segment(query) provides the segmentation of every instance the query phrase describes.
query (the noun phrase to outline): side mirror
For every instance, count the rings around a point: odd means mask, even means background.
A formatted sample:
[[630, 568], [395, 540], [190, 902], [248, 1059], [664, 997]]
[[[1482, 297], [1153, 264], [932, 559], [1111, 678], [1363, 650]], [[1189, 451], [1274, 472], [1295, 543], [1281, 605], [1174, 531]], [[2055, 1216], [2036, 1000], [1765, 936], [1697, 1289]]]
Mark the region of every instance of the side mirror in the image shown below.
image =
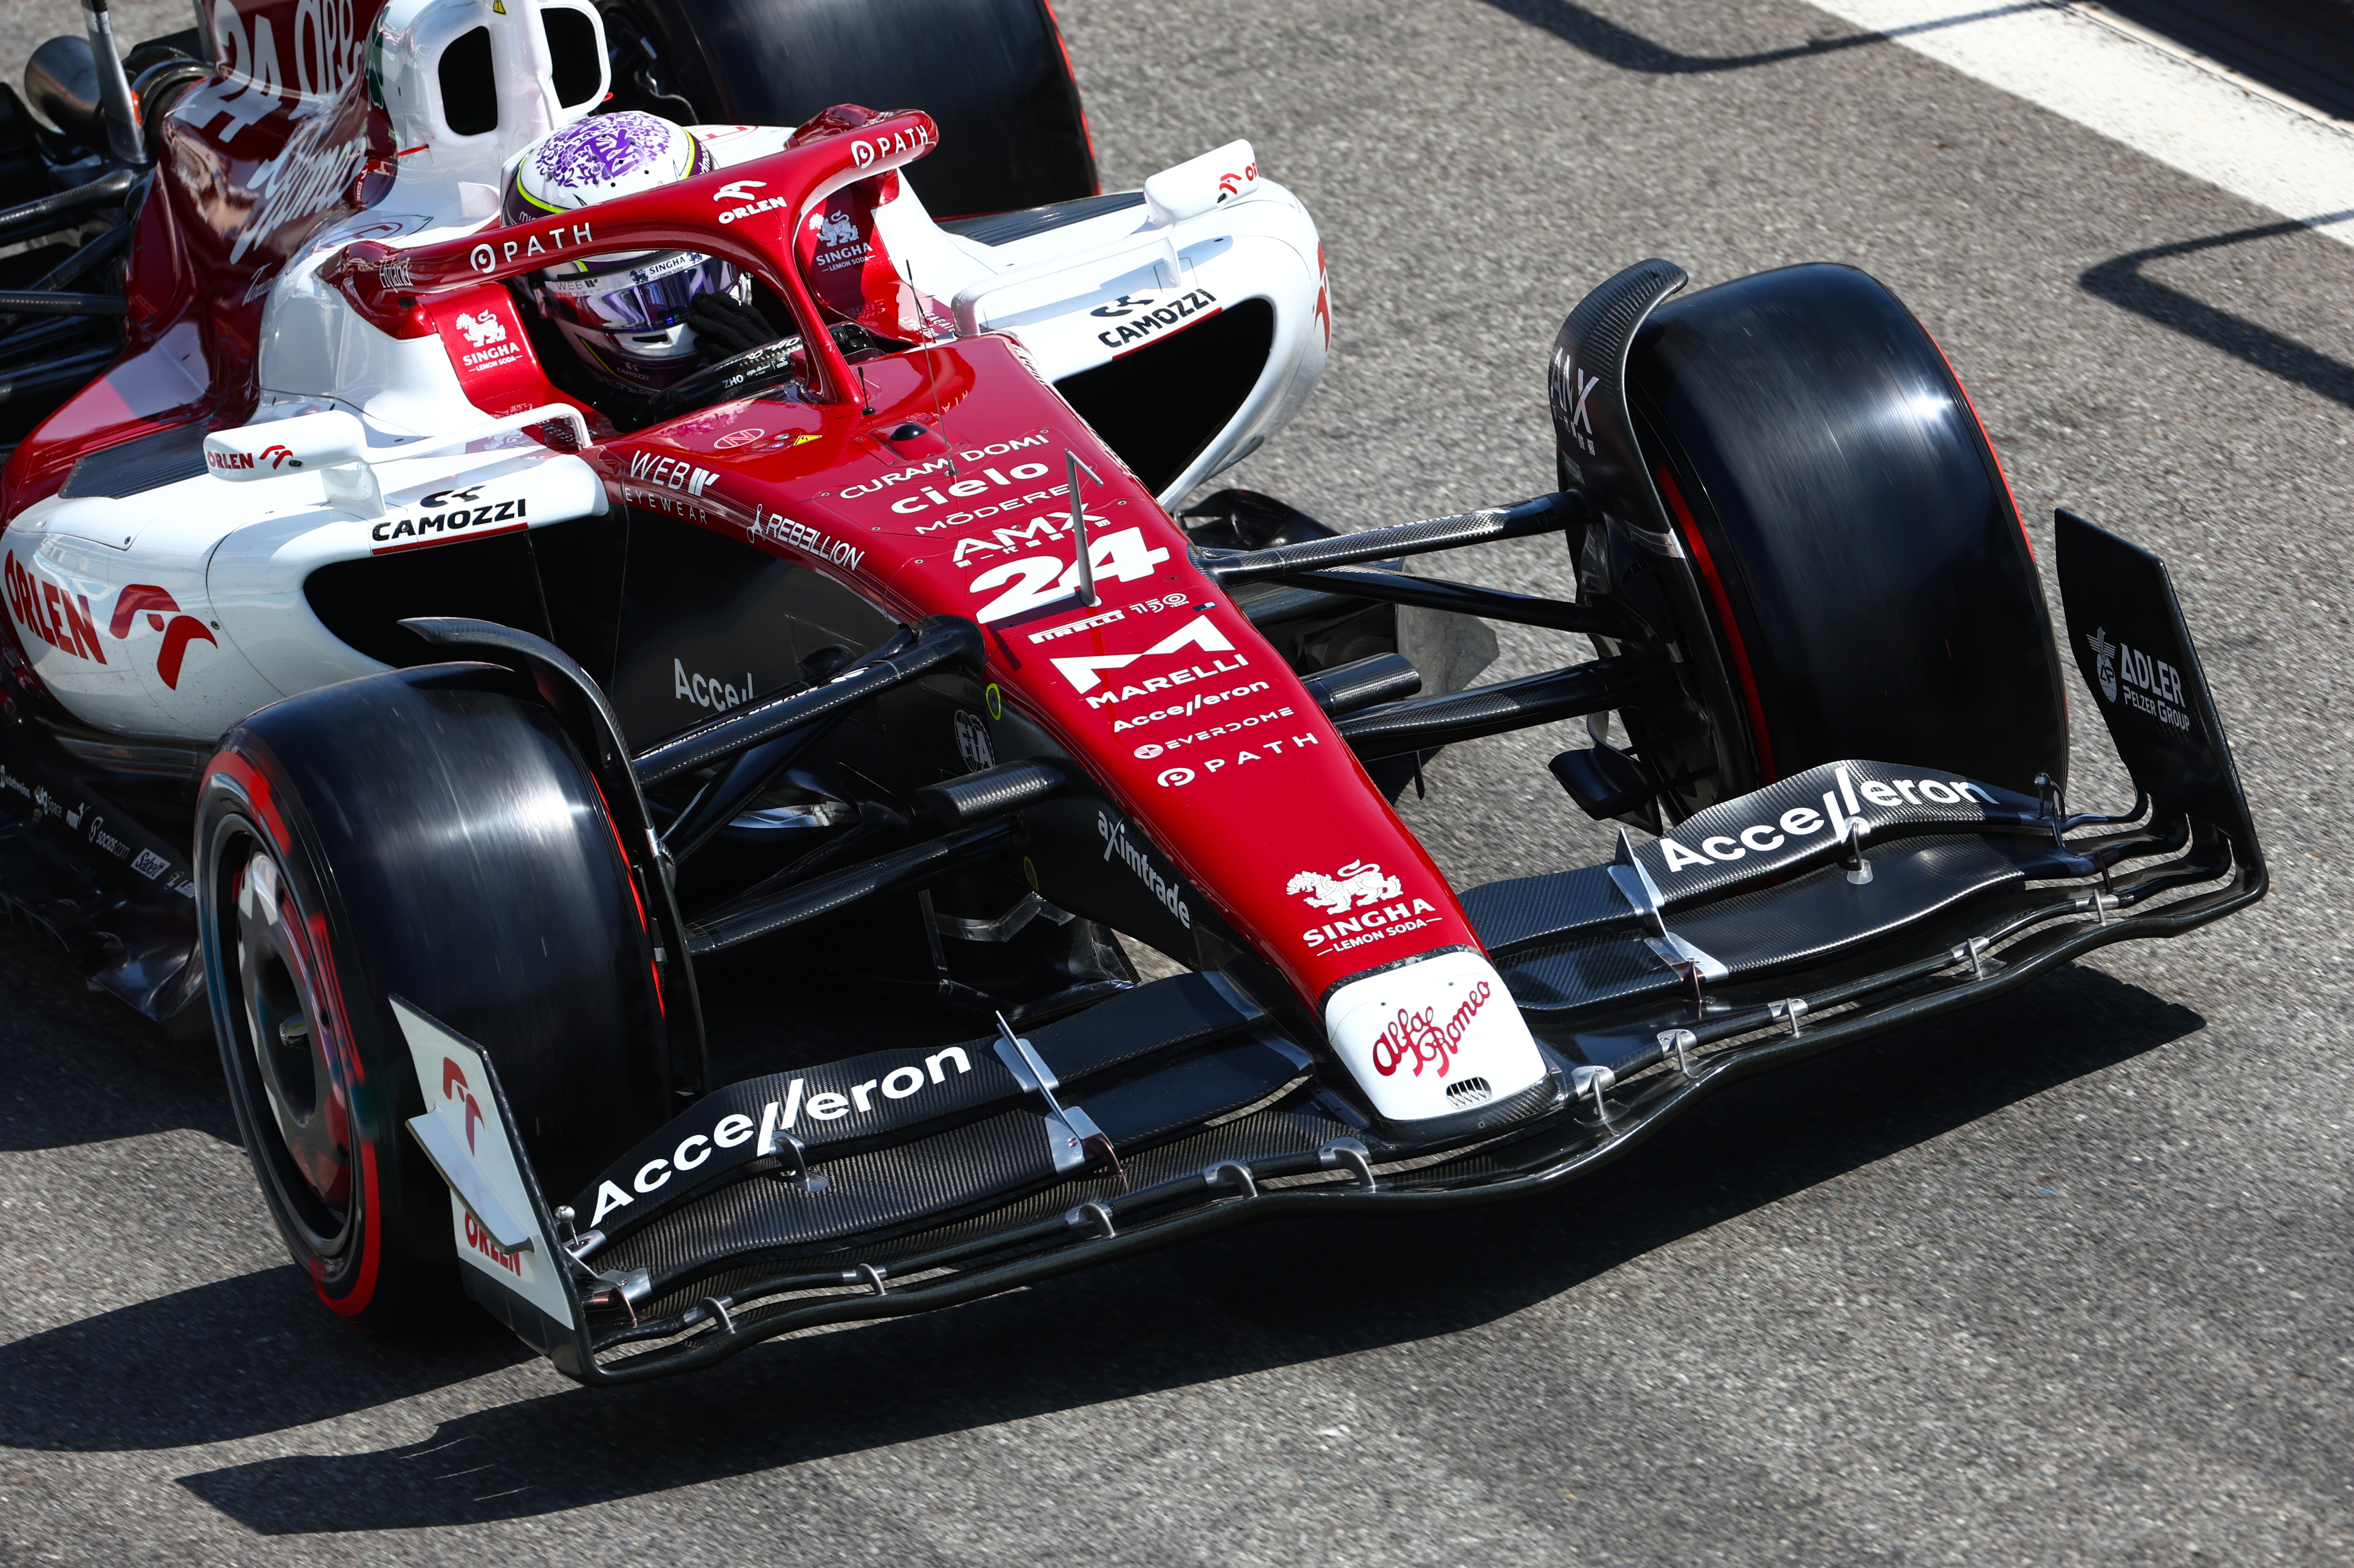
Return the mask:
[[332, 410], [211, 432], [203, 441], [206, 465], [214, 477], [233, 482], [247, 482], [314, 471], [322, 471], [329, 503], [373, 515], [382, 510], [381, 491], [369, 466], [366, 429], [355, 415]]
[[1150, 223], [1163, 228], [1197, 216], [1256, 189], [1259, 174], [1250, 142], [1239, 140], [1150, 176], [1143, 185]]

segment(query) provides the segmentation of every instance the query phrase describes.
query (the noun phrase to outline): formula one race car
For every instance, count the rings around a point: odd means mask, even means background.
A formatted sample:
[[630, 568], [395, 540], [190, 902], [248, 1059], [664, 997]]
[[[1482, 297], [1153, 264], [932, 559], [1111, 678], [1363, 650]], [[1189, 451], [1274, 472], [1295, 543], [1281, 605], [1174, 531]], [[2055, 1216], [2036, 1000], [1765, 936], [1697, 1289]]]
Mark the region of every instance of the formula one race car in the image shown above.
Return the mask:
[[[601, 97], [610, 73], [598, 15], [564, 0], [396, 0], [359, 34], [247, 0], [208, 66], [133, 105], [100, 49], [90, 180], [0, 217], [0, 235], [133, 204], [0, 309], [60, 321], [129, 299], [124, 347], [17, 446], [5, 475], [8, 682], [0, 739], [0, 893], [82, 952], [92, 978], [155, 1017], [209, 1022], [268, 1207], [323, 1300], [366, 1325], [471, 1295], [578, 1379], [612, 1383], [705, 1364], [793, 1329], [923, 1310], [1262, 1214], [1439, 1206], [1543, 1189], [1617, 1154], [1712, 1087], [2000, 991], [2106, 941], [2180, 933], [2261, 897], [2266, 874], [2221, 729], [2162, 565], [2067, 513], [2056, 536], [2068, 641], [2141, 799], [2123, 816], [2070, 813], [2063, 664], [2018, 512], [1977, 417], [1933, 340], [1883, 286], [1851, 268], [1797, 266], [1691, 293], [1667, 261], [1631, 266], [1571, 311], [1549, 362], [1561, 489], [1512, 506], [1346, 535], [1245, 491], [1168, 510], [1278, 425], [1319, 367], [1329, 318], [1312, 226], [1237, 143], [1116, 196], [938, 224], [902, 175], [942, 140], [929, 114], [833, 108], [659, 186], [563, 211], [497, 214], [496, 177]], [[1453, 889], [1390, 803], [1451, 742], [1585, 717], [1589, 737], [1551, 769], [1586, 814], [1621, 825], [1611, 861]], [[588, 386], [534, 299], [549, 269], [678, 250], [737, 270], [745, 343], [651, 393]], [[1575, 559], [1574, 602], [1408, 574], [1405, 557], [1514, 538]], [[1587, 637], [1598, 658], [1479, 686], [1485, 620]], [[260, 106], [267, 21], [329, 52]], [[319, 160], [383, 116], [392, 173]], [[265, 181], [237, 141], [248, 125], [282, 139]], [[497, 89], [489, 110], [448, 90], [473, 58]], [[1122, 940], [1174, 959], [1172, 977], [1142, 983]], [[122, 266], [122, 295], [65, 291]]]

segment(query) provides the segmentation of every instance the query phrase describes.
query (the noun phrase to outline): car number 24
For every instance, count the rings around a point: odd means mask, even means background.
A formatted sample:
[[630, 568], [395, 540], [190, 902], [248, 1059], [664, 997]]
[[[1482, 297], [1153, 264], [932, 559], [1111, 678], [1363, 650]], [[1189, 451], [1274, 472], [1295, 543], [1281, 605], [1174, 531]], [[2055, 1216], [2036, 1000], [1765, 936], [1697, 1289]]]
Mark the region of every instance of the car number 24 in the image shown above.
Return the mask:
[[[972, 577], [968, 589], [976, 595], [1003, 588], [978, 611], [976, 619], [984, 625], [1059, 601], [1077, 591], [1079, 573], [1075, 559], [1051, 554], [1028, 556], [991, 567]], [[1157, 563], [1169, 559], [1169, 549], [1146, 546], [1140, 527], [1129, 527], [1089, 539], [1087, 549], [1095, 577], [1129, 581], [1150, 578]]]

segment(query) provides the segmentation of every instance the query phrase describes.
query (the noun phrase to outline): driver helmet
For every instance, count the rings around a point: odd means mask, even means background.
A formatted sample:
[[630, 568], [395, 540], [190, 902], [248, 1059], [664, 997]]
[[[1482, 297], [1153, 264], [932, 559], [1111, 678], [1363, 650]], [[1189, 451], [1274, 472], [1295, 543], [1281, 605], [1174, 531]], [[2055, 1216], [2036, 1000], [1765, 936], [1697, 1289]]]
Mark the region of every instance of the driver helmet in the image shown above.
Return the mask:
[[[695, 330], [685, 323], [694, 301], [707, 293], [725, 293], [749, 302], [749, 281], [727, 262], [692, 250], [656, 249], [558, 263], [519, 281], [592, 373], [609, 384], [641, 394], [664, 389], [698, 366]], [[536, 141], [520, 154], [504, 183], [501, 215], [507, 224], [526, 221], [688, 178], [717, 166], [711, 151], [684, 128], [649, 112], [625, 111], [588, 117]]]

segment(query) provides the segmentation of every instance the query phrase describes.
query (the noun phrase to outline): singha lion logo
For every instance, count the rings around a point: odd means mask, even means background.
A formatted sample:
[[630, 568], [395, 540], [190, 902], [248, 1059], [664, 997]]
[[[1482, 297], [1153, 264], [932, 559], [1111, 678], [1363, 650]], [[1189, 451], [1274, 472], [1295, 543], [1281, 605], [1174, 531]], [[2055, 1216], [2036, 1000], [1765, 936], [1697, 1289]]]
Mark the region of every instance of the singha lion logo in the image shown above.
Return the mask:
[[1303, 897], [1310, 906], [1336, 915], [1402, 896], [1403, 880], [1396, 876], [1384, 877], [1378, 863], [1354, 861], [1341, 867], [1334, 877], [1306, 870], [1295, 875], [1287, 885], [1287, 893]]
[[472, 346], [479, 348], [490, 344], [504, 341], [509, 334], [494, 313], [486, 311], [479, 314], [460, 314], [454, 323], [465, 336]]
[[826, 248], [856, 242], [861, 238], [856, 222], [847, 212], [831, 211], [825, 215], [819, 234], [819, 244]]
[[2096, 660], [2096, 672], [2099, 687], [2105, 701], [2115, 704], [2118, 695], [2118, 683], [2115, 659], [2117, 645], [2106, 639], [2105, 626], [2097, 629], [2086, 641]]

